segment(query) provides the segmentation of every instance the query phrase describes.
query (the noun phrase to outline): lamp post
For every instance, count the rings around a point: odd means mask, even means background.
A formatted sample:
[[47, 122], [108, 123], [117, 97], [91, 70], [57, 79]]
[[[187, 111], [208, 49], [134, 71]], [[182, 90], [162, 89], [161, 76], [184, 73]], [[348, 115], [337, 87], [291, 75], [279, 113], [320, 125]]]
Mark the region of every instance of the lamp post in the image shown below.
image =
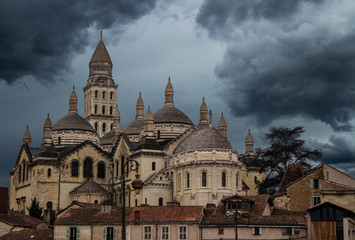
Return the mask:
[[126, 187], [126, 175], [128, 178], [128, 174], [131, 172], [136, 172], [136, 179], [132, 181], [132, 183], [131, 184], [137, 195], [143, 187], [143, 183], [144, 184], [139, 178], [138, 169], [139, 171], [139, 164], [136, 160], [128, 158], [124, 161], [126, 159], [122, 158], [121, 165], [121, 194], [120, 194], [122, 198], [121, 214], [122, 220], [122, 240], [126, 240], [126, 227], [125, 220], [126, 194], [125, 195]]

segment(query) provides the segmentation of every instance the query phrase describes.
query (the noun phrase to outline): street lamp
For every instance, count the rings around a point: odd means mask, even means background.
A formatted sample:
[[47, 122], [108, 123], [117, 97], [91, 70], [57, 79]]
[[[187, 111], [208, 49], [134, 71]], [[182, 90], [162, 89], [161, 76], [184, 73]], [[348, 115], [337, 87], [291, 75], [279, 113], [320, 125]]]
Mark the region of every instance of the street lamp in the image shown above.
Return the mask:
[[234, 214], [235, 218], [235, 240], [239, 239], [238, 238], [238, 214], [240, 214], [241, 218], [243, 223], [247, 223], [250, 216], [250, 215], [248, 212], [248, 201], [244, 199], [236, 199], [235, 210]]
[[134, 179], [131, 183], [132, 186], [135, 191], [136, 194], [139, 194], [141, 189], [142, 189], [144, 184], [139, 178], [138, 169], [139, 171], [139, 164], [136, 160], [128, 158], [126, 159], [128, 160], [124, 161], [125, 159], [126, 158], [122, 157], [121, 166], [121, 187], [122, 207], [121, 205], [122, 211], [121, 209], [122, 216], [121, 214], [122, 220], [122, 240], [126, 240], [126, 226], [125, 221], [126, 193], [125, 195], [126, 187], [126, 178], [130, 172], [136, 172], [136, 179]]

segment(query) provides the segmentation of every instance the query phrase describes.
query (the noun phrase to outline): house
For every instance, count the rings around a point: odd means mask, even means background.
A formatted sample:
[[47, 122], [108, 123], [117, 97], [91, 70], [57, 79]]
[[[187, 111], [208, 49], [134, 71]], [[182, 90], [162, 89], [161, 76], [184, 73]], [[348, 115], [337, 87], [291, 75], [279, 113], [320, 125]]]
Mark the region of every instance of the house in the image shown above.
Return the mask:
[[273, 212], [273, 204], [269, 195], [263, 194], [264, 195], [246, 196], [235, 195], [223, 197], [218, 206], [207, 206], [204, 211], [204, 215], [200, 224], [201, 232], [201, 239], [205, 240], [210, 239], [235, 239], [236, 231], [239, 239], [289, 239], [290, 237], [300, 239], [306, 239], [307, 235], [305, 214], [301, 212], [277, 211]]
[[[127, 239], [168, 239], [172, 240], [185, 239], [199, 239], [199, 223], [201, 219], [203, 210], [203, 206], [155, 206], [143, 205], [135, 208], [126, 208], [125, 217], [126, 215], [126, 233]], [[108, 240], [121, 239], [121, 234], [122, 228], [121, 221], [122, 209], [119, 207], [113, 207], [109, 205], [104, 205], [73, 202], [70, 206], [59, 213], [55, 224], [54, 231], [55, 239], [103, 239]]]
[[[315, 168], [306, 174], [300, 176], [299, 171], [295, 170], [289, 171], [287, 170], [278, 193], [273, 196], [275, 208], [286, 209], [292, 211], [299, 211], [306, 212], [311, 207], [326, 201], [332, 202], [350, 210], [355, 211], [355, 179], [352, 177], [325, 163], [322, 163], [321, 165]], [[290, 174], [295, 172], [299, 173], [295, 175], [300, 177], [296, 179], [289, 176]], [[294, 164], [291, 168], [297, 168]]]

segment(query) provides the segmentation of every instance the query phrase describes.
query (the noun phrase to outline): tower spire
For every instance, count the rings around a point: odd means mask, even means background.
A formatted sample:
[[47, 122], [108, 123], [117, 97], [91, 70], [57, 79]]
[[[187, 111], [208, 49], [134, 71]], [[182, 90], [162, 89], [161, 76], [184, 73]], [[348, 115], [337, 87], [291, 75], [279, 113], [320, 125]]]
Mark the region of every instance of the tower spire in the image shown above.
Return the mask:
[[144, 122], [144, 132], [145, 136], [149, 137], [153, 137], [154, 135], [154, 122], [153, 115], [150, 109], [150, 106], [148, 106], [148, 110], [145, 117]]
[[75, 90], [75, 86], [73, 86], [73, 90], [70, 96], [69, 103], [69, 112], [77, 112], [77, 102], [78, 104], [77, 96]]
[[51, 134], [52, 130], [52, 123], [48, 112], [47, 117], [44, 123], [43, 130], [43, 138], [42, 145], [46, 145], [45, 146], [49, 145], [53, 145]]
[[222, 136], [227, 137], [227, 125], [223, 115], [223, 111], [221, 114], [221, 117], [219, 121], [218, 127], [218, 131]]
[[30, 146], [31, 142], [31, 136], [28, 125], [27, 124], [26, 128], [23, 138], [23, 144], [27, 144], [26, 143]]
[[169, 75], [168, 82], [168, 83], [165, 90], [165, 106], [174, 106], [174, 102], [173, 98], [174, 94], [173, 87], [170, 81], [170, 77]]
[[143, 100], [141, 96], [141, 92], [139, 92], [139, 96], [137, 100], [136, 107], [136, 119], [143, 120], [144, 118], [144, 104]]
[[245, 154], [248, 155], [254, 155], [254, 151], [253, 144], [254, 146], [253, 138], [251, 134], [250, 129], [248, 129], [248, 133], [246, 137], [246, 150]]
[[208, 114], [207, 106], [205, 102], [205, 98], [203, 96], [203, 101], [200, 107], [200, 120], [199, 125], [208, 125], [207, 112]]

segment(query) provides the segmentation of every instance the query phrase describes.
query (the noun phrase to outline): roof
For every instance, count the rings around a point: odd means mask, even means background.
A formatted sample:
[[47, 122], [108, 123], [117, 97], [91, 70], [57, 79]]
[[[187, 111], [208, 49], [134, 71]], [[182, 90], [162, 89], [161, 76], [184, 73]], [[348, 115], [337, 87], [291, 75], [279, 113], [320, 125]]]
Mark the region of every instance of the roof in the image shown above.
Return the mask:
[[230, 150], [234, 151], [234, 150], [228, 140], [223, 136], [214, 128], [208, 126], [198, 128], [182, 141], [177, 147], [174, 153], [176, 154], [179, 153], [197, 150]]
[[307, 210], [307, 212], [312, 212], [318, 209], [320, 209], [324, 207], [329, 206], [339, 209], [345, 212], [346, 212], [347, 215], [354, 218], [355, 216], [355, 212], [354, 212], [351, 210], [335, 204], [327, 201], [322, 203], [321, 203], [312, 207]]
[[181, 111], [175, 107], [173, 106], [165, 106], [156, 112], [155, 112], [153, 116], [154, 118], [154, 122], [155, 124], [160, 123], [178, 123], [182, 124], [193, 125], [193, 122]]
[[25, 230], [17, 231], [13, 231], [0, 237], [0, 240], [25, 240], [29, 239], [44, 240], [50, 240], [54, 239], [54, 230], [52, 229], [43, 229], [39, 230], [33, 229], [23, 229]]
[[76, 188], [71, 191], [70, 194], [85, 193], [108, 193], [108, 191], [102, 187], [93, 180], [92, 179], [88, 179], [88, 180]]
[[300, 164], [296, 163], [297, 164], [288, 164], [286, 171], [281, 182], [280, 187], [277, 193], [276, 193], [277, 195], [282, 194], [287, 192], [287, 190], [286, 186], [298, 179], [302, 177], [304, 175], [303, 172], [302, 168]]
[[102, 154], [108, 156], [106, 157], [111, 157], [111, 154], [103, 150], [95, 144], [88, 140], [84, 141], [86, 142], [81, 143], [78, 145], [72, 147], [68, 147], [63, 150], [60, 154], [59, 157], [62, 158], [70, 154], [87, 145], [90, 145]]
[[55, 123], [52, 130], [54, 131], [63, 130], [80, 130], [92, 132], [96, 132], [89, 122], [82, 117], [76, 112], [70, 112], [65, 116], [63, 117]]
[[135, 119], [135, 120], [131, 122], [127, 125], [124, 127], [122, 132], [128, 135], [139, 135], [144, 126], [144, 119]]
[[[126, 208], [126, 221], [129, 222], [162, 222], [199, 222], [202, 215], [203, 206], [141, 206], [133, 208]], [[62, 212], [55, 222], [55, 225], [76, 224], [106, 223], [110, 223], [121, 224], [121, 207], [112, 207], [112, 211], [108, 213], [101, 213], [101, 205], [92, 205], [88, 207], [78, 208], [70, 208]]]
[[102, 39], [101, 37], [100, 40], [94, 52], [90, 61], [90, 63], [103, 62], [109, 63], [112, 64], [112, 62], [110, 56]]
[[2, 222], [12, 226], [24, 227], [31, 228], [40, 224], [44, 222], [36, 218], [24, 214], [20, 212], [14, 211], [9, 209], [7, 214], [1, 213], [0, 214], [0, 222]]
[[350, 188], [352, 187], [347, 186], [337, 183], [326, 180], [322, 180], [321, 178], [320, 183], [320, 190], [323, 191], [355, 191], [355, 188]]
[[108, 132], [100, 139], [101, 145], [112, 145], [114, 142], [116, 134], [115, 133], [115, 129], [112, 129], [112, 130]]
[[216, 209], [216, 214], [224, 213], [225, 208], [223, 203], [229, 200], [240, 198], [248, 201], [252, 203], [252, 206], [250, 214], [253, 216], [262, 216], [263, 213], [268, 202], [271, 206], [273, 204], [272, 203], [268, 194], [263, 194], [259, 195], [247, 195], [243, 196], [239, 195], [229, 196], [223, 196], [221, 200]]
[[143, 137], [139, 142], [138, 147], [137, 145], [137, 150], [142, 149], [158, 150], [162, 150], [162, 148], [158, 143], [156, 139], [154, 138]]

